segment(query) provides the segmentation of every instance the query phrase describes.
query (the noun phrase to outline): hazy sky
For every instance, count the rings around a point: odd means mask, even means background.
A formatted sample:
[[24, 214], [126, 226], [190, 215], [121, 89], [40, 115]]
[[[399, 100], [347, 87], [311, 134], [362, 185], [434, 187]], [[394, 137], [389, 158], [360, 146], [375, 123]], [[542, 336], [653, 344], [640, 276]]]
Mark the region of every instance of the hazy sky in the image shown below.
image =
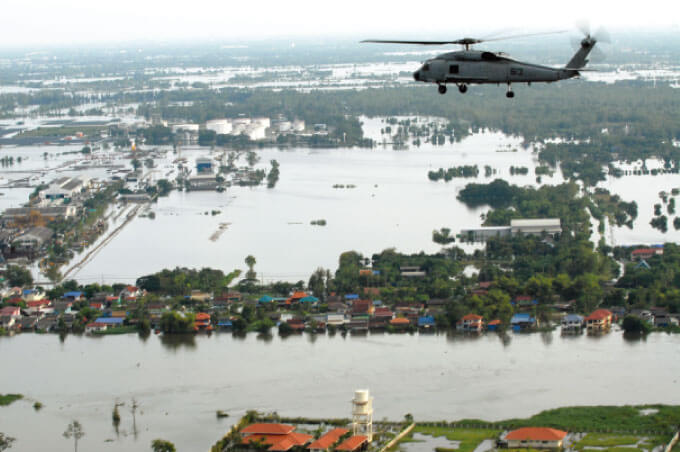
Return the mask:
[[202, 0], [114, 0], [110, 2], [90, 0], [2, 0], [0, 26], [0, 47], [20, 47], [25, 45], [68, 44], [84, 45], [95, 42], [121, 42], [135, 40], [172, 40], [241, 39], [325, 35], [359, 35], [367, 37], [393, 37], [450, 33], [452, 38], [461, 37], [460, 31], [478, 30], [491, 32], [512, 27], [516, 29], [540, 29], [571, 28], [577, 20], [587, 19], [594, 25], [604, 25], [613, 30], [620, 28], [646, 29], [675, 26], [680, 22], [680, 3], [676, 0], [648, 0], [644, 2], [602, 0], [577, 0], [561, 1], [533, 0], [523, 1], [491, 0], [472, 2], [445, 0], [424, 1], [348, 0], [333, 1], [305, 0], [224, 0], [220, 1]]

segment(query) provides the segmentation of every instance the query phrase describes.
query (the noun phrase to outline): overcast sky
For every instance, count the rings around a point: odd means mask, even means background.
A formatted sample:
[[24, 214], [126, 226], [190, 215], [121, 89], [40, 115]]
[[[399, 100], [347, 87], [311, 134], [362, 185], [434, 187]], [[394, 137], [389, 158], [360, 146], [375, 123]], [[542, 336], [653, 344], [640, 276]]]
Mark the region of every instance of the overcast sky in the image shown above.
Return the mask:
[[603, 25], [612, 30], [623, 28], [640, 29], [678, 27], [680, 20], [680, 3], [676, 0], [649, 0], [642, 2], [603, 0], [575, 0], [563, 1], [533, 0], [523, 1], [491, 0], [472, 2], [445, 0], [424, 1], [348, 0], [333, 1], [305, 0], [216, 0], [116, 0], [109, 2], [93, 0], [2, 0], [0, 26], [0, 46], [4, 47], [121, 42], [144, 40], [160, 41], [221, 39], [230, 40], [249, 40], [261, 38], [330, 35], [343, 35], [369, 37], [423, 36], [423, 40], [431, 34], [450, 33], [451, 38], [461, 37], [461, 31], [492, 32], [508, 28], [541, 30], [571, 28], [577, 20], [587, 19], [595, 26]]

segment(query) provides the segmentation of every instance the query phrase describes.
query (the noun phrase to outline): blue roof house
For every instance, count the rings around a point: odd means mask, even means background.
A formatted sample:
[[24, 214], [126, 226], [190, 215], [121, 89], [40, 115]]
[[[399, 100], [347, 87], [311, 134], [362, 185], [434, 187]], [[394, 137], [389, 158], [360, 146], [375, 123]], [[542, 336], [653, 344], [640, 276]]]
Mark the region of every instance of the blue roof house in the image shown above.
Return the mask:
[[515, 331], [520, 331], [532, 328], [536, 326], [536, 320], [530, 314], [526, 313], [518, 313], [513, 316], [511, 320], [512, 330]]

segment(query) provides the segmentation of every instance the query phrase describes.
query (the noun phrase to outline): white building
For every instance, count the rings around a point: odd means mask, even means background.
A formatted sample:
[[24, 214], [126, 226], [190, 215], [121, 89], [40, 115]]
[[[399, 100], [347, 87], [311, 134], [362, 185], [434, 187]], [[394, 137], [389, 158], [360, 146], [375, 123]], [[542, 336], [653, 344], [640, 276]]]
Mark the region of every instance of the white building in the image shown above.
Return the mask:
[[199, 125], [197, 124], [176, 124], [171, 126], [171, 129], [173, 133], [184, 132], [199, 133]]
[[225, 135], [233, 133], [233, 125], [231, 119], [213, 119], [215, 120], [210, 120], [206, 122], [206, 129], [214, 132], [219, 135]]

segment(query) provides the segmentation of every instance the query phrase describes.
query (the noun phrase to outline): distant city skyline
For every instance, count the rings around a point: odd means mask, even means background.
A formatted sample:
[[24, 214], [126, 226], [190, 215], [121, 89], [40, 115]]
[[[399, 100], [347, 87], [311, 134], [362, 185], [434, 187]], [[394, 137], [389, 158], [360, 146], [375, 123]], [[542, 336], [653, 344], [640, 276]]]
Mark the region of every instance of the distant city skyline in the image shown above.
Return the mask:
[[490, 0], [476, 6], [440, 0], [403, 7], [398, 2], [346, 0], [342, 2], [319, 3], [308, 0], [216, 3], [208, 0], [151, 2], [123, 0], [104, 6], [100, 3], [82, 0], [63, 0], [59, 2], [35, 0], [26, 2], [13, 2], [3, 5], [3, 25], [0, 29], [0, 48], [14, 48], [28, 46], [74, 45], [81, 46], [93, 43], [114, 43], [135, 41], [218, 40], [253, 40], [258, 38], [321, 36], [355, 36], [376, 37], [427, 36], [449, 33], [453, 39], [473, 31], [479, 33], [503, 30], [543, 30], [573, 28], [577, 21], [587, 19], [596, 28], [601, 25], [613, 29], [640, 29], [671, 28], [680, 31], [680, 4], [661, 0], [649, 0], [643, 4], [602, 1], [573, 0], [569, 2], [550, 2], [530, 0], [521, 3]]

